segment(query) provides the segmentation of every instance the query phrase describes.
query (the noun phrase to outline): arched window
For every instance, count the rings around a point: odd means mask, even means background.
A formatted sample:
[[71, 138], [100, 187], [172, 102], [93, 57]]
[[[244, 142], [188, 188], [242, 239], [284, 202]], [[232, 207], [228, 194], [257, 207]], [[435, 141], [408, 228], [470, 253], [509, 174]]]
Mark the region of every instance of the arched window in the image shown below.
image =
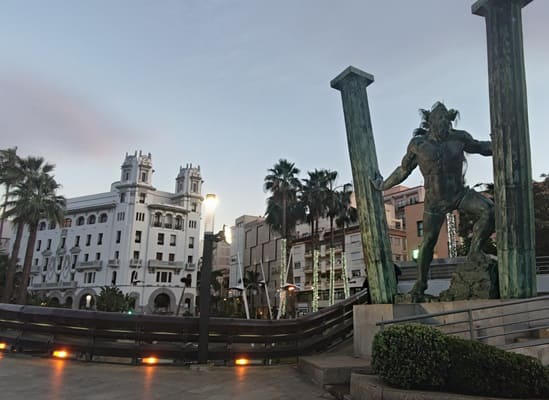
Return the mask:
[[65, 218], [64, 223], [63, 227], [64, 226], [66, 228], [71, 227], [72, 223], [72, 219], [70, 218]]
[[56, 222], [54, 221], [50, 221], [48, 228], [51, 230], [55, 229], [56, 227]]
[[132, 284], [136, 284], [138, 276], [137, 271], [132, 271], [131, 273], [131, 277], [130, 281]]
[[81, 217], [78, 217], [76, 224], [78, 226], [84, 225], [85, 221], [85, 218], [83, 216], [79, 216]]
[[108, 217], [106, 213], [102, 213], [99, 217], [99, 223], [106, 223], [108, 218]]
[[153, 226], [157, 227], [161, 227], [162, 221], [162, 214], [159, 212], [158, 212], [154, 214], [153, 225]]
[[176, 216], [175, 221], [175, 226], [174, 228], [178, 230], [182, 229], [183, 225], [182, 221], [182, 217], [180, 216]]
[[96, 222], [96, 217], [95, 215], [91, 215], [88, 217], [87, 224], [95, 224]]
[[164, 222], [165, 222], [163, 227], [171, 229], [173, 226], [173, 218], [171, 214], [167, 214], [165, 217]]
[[47, 222], [44, 221], [40, 222], [39, 226], [39, 230], [42, 231], [46, 229], [46, 223]]

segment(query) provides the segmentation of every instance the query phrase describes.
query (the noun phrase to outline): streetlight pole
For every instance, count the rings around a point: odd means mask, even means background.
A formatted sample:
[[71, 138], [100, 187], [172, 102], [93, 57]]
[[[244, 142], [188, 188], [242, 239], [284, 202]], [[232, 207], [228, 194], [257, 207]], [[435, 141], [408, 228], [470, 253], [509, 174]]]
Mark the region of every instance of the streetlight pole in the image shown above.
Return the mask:
[[203, 259], [201, 271], [200, 296], [200, 304], [199, 309], [200, 313], [199, 320], [199, 334], [198, 357], [198, 363], [203, 364], [208, 362], [208, 342], [210, 295], [210, 286], [212, 263], [213, 244], [215, 240], [215, 235], [211, 232], [206, 232], [204, 238]]
[[217, 201], [215, 194], [206, 194], [206, 222], [210, 216], [212, 222], [209, 228], [205, 222], [204, 244], [203, 249], [202, 265], [200, 271], [201, 277], [200, 282], [199, 329], [198, 363], [203, 364], [207, 363], [208, 359], [209, 325], [210, 297], [210, 285], [212, 269], [213, 253], [214, 242], [221, 240], [223, 236], [223, 231], [216, 235], [213, 232], [214, 227], [213, 220], [213, 214]]

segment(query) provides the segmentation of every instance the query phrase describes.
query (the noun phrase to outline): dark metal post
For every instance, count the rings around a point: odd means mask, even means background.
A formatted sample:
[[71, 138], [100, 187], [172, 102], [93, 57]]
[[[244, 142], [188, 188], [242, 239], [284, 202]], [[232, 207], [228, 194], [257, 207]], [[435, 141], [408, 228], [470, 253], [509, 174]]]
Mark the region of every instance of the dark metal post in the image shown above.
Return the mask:
[[210, 298], [210, 287], [213, 252], [213, 246], [215, 239], [215, 235], [210, 232], [206, 232], [204, 236], [204, 242], [202, 264], [200, 273], [201, 277], [200, 281], [199, 328], [198, 362], [202, 364], [207, 363], [208, 359], [209, 320]]

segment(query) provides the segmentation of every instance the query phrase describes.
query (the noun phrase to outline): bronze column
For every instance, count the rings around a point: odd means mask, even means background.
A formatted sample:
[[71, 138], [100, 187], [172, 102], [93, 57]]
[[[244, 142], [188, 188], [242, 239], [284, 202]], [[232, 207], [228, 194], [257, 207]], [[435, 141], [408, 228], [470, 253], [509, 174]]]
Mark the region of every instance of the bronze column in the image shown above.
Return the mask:
[[493, 160], [496, 212], [496, 227], [500, 294], [501, 298], [520, 298], [531, 297], [537, 295], [535, 261], [535, 233], [533, 205], [531, 162], [529, 137], [521, 13], [521, 9], [533, 0], [479, 0], [472, 5], [472, 13], [485, 18], [487, 37], [489, 91], [493, 153]]
[[396, 292], [396, 281], [393, 264], [382, 193], [373, 187], [369, 179], [378, 175], [378, 166], [367, 96], [366, 87], [374, 81], [373, 76], [365, 72], [351, 66], [331, 81], [331, 87], [341, 91], [349, 151], [359, 220], [361, 233], [362, 245], [372, 303], [393, 303]]

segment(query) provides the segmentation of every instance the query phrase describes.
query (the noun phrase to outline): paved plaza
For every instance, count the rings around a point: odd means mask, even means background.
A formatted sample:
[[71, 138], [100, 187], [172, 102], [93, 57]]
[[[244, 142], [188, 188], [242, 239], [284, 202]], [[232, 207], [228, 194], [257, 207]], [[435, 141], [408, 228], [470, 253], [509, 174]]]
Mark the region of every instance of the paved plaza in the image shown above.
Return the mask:
[[253, 400], [296, 399], [302, 400], [317, 399], [334, 399], [331, 395], [300, 373], [295, 365], [230, 367], [213, 367], [194, 369], [187, 367], [163, 366], [136, 366], [63, 360], [0, 353], [0, 399], [5, 400], [50, 400], [76, 399], [80, 400], [135, 399], [168, 399], [188, 400], [201, 399], [220, 400], [224, 399]]

